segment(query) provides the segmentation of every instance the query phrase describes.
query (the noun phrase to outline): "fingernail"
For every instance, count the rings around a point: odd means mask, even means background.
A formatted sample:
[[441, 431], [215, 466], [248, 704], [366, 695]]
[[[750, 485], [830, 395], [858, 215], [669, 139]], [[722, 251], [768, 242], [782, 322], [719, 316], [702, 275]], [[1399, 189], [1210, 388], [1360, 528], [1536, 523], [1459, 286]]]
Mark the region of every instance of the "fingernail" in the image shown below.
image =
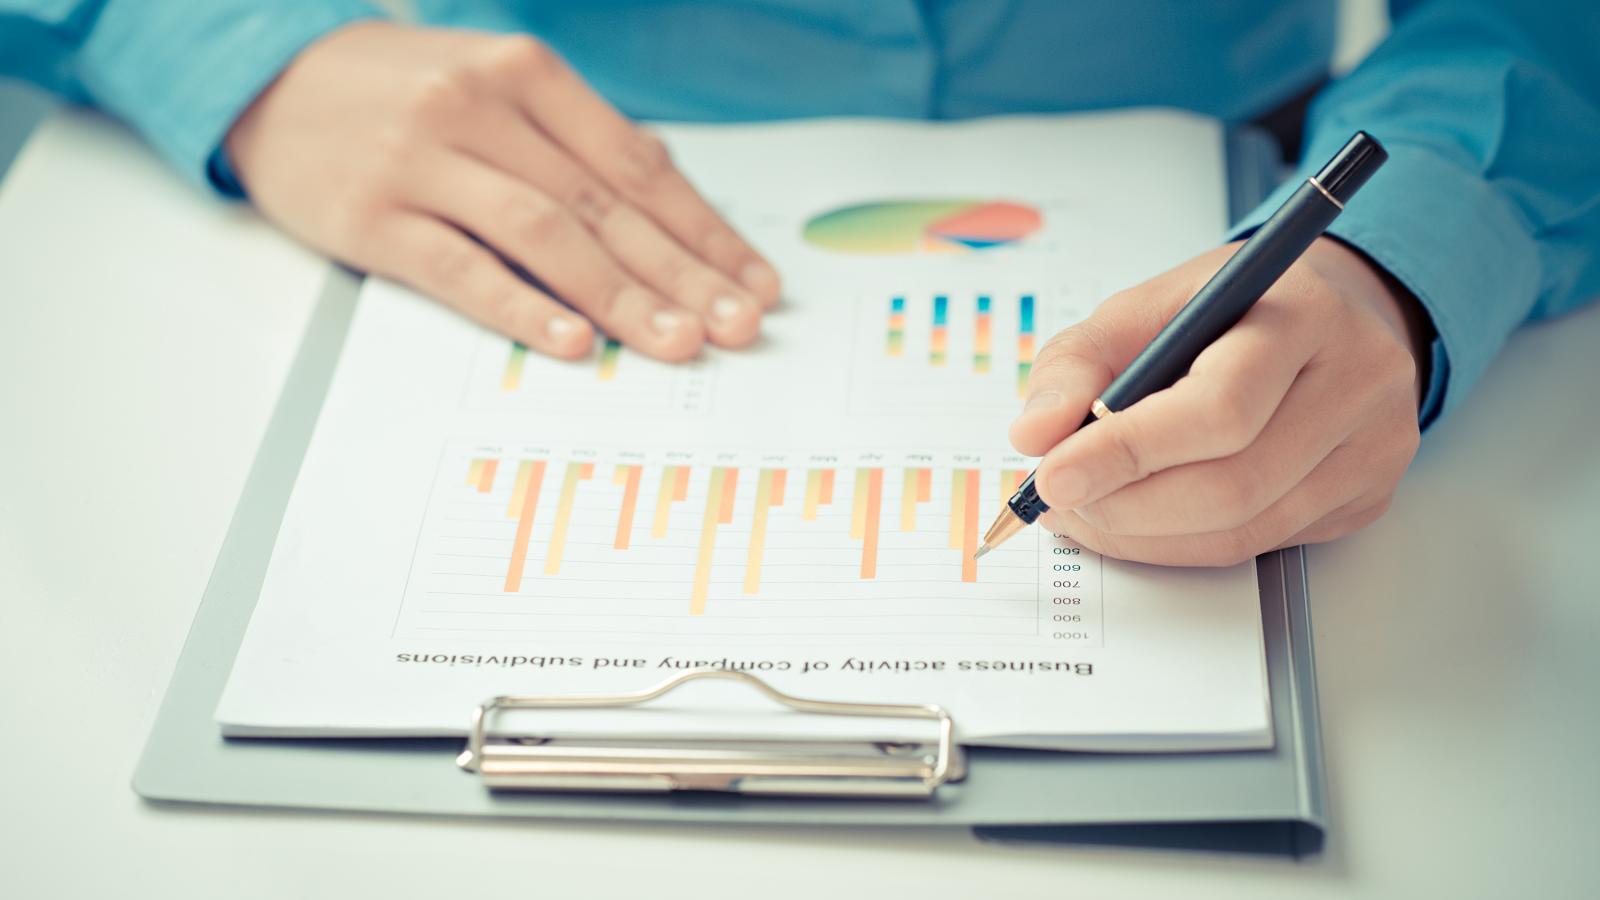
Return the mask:
[[557, 315], [548, 320], [545, 328], [548, 338], [555, 343], [565, 343], [565, 339], [571, 335], [577, 330], [577, 326], [572, 320]]
[[1028, 412], [1058, 408], [1064, 406], [1065, 398], [1060, 392], [1053, 390], [1046, 390], [1031, 395], [1025, 404], [1024, 412]]
[[677, 312], [669, 310], [659, 310], [652, 314], [650, 322], [653, 330], [662, 335], [671, 335], [683, 327], [686, 321], [683, 315]]
[[745, 286], [759, 293], [775, 291], [779, 281], [777, 273], [768, 264], [753, 261], [748, 263], [741, 269], [740, 280]]
[[1073, 509], [1083, 504], [1087, 498], [1090, 486], [1087, 474], [1075, 468], [1062, 468], [1049, 478], [1050, 502], [1053, 508]]
[[711, 307], [712, 317], [723, 322], [731, 321], [741, 316], [746, 308], [746, 304], [737, 298], [730, 296], [722, 296], [714, 300]]

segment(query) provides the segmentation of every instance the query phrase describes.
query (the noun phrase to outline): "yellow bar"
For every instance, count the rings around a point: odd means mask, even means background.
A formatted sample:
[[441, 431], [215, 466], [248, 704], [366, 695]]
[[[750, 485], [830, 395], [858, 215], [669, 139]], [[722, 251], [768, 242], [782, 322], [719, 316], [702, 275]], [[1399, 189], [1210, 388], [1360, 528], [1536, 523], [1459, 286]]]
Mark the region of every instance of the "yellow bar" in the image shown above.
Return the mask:
[[821, 470], [812, 469], [807, 472], [807, 478], [802, 517], [806, 521], [814, 521], [817, 516], [818, 505], [821, 483]]
[[510, 518], [519, 518], [524, 502], [526, 489], [532, 466], [531, 462], [526, 460], [519, 463], [512, 495], [509, 501], [506, 514]]
[[908, 468], [904, 471], [903, 486], [901, 500], [901, 530], [908, 532], [915, 530], [915, 519], [916, 505], [918, 501], [918, 478], [920, 469]]
[[578, 482], [592, 476], [593, 463], [569, 462], [567, 468], [558, 502], [557, 512], [547, 552], [546, 563], [544, 569], [545, 574], [555, 574], [559, 572]]
[[666, 535], [671, 506], [674, 501], [674, 487], [676, 480], [677, 467], [667, 465], [663, 470], [654, 515], [651, 533], [652, 538], [663, 539]]
[[851, 528], [850, 536], [856, 539], [863, 538], [867, 511], [868, 479], [866, 469], [856, 469], [854, 483]]
[[949, 536], [949, 546], [953, 549], [959, 549], [963, 543], [962, 527], [966, 494], [966, 470], [958, 469], [952, 471], [952, 500]]
[[466, 482], [467, 486], [476, 487], [481, 480], [485, 460], [479, 458], [471, 460]]
[[727, 470], [722, 467], [713, 467], [704, 514], [690, 607], [690, 615], [703, 615], [705, 611], [716, 530], [722, 499], [722, 492]]
[[776, 473], [770, 469], [762, 469], [759, 476], [755, 500], [754, 514], [747, 560], [743, 592], [748, 595], [758, 593], [760, 581], [760, 569], [763, 555], [769, 508], [772, 503], [776, 482], [780, 491], [782, 469]]
[[1002, 501], [1006, 501], [1016, 492], [1025, 476], [1024, 472], [1020, 470], [1002, 470], [1000, 474], [1000, 494]]

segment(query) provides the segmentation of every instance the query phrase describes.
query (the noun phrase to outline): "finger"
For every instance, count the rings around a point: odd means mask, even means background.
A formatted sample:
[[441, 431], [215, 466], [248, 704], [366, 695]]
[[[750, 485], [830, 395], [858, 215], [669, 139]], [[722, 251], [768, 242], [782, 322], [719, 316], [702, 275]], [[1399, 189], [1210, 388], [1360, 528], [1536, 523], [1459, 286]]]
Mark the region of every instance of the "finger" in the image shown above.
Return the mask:
[[431, 174], [408, 187], [408, 199], [425, 212], [435, 214], [479, 238], [539, 278], [563, 300], [581, 312], [604, 331], [633, 348], [665, 361], [678, 361], [693, 357], [704, 343], [703, 329], [698, 317], [682, 310], [633, 278], [566, 209], [549, 196], [472, 157], [456, 154], [444, 154], [419, 169]]
[[680, 243], [750, 290], [768, 307], [776, 304], [781, 286], [776, 271], [710, 208], [671, 162], [663, 143], [622, 116], [550, 49], [532, 39], [508, 39], [503, 57], [496, 61], [499, 82], [540, 127], [619, 192], [667, 229]]
[[1385, 514], [1390, 506], [1390, 497], [1386, 496], [1379, 500], [1347, 505], [1352, 510], [1344, 515], [1336, 512], [1304, 529], [1278, 544], [1274, 549], [1281, 549], [1298, 545], [1323, 543], [1339, 539], [1362, 529], [1375, 522]]
[[1232, 565], [1279, 546], [1340, 509], [1367, 490], [1361, 467], [1369, 463], [1363, 454], [1350, 452], [1347, 445], [1337, 448], [1297, 486], [1249, 522], [1237, 528], [1204, 533], [1153, 537], [1115, 534], [1098, 529], [1071, 510], [1050, 510], [1045, 519], [1048, 526], [1086, 547], [1116, 558], [1163, 565], [1214, 566]]
[[[1068, 437], [1039, 460], [1037, 481], [1046, 503], [1074, 510], [1173, 466], [1236, 455], [1253, 444], [1298, 382], [1298, 377], [1324, 339], [1317, 315], [1305, 313], [1289, 298], [1262, 302], [1202, 354], [1179, 382]], [[1298, 430], [1307, 441], [1318, 435], [1329, 442], [1311, 461], [1317, 461], [1353, 428], [1359, 404], [1324, 372], [1308, 374], [1299, 394], [1301, 404], [1285, 416], [1285, 427]], [[1233, 503], [1212, 513], [1235, 511]], [[1251, 472], [1240, 472], [1240, 480], [1247, 480]]]
[[1178, 535], [1224, 530], [1244, 525], [1296, 486], [1350, 433], [1360, 412], [1357, 404], [1337, 395], [1324, 372], [1306, 370], [1291, 388], [1256, 439], [1240, 452], [1216, 459], [1178, 465], [1133, 482], [1074, 509], [1079, 516], [1100, 530], [1132, 536]]
[[1057, 333], [1041, 347], [1031, 366], [1024, 409], [1010, 427], [1010, 440], [1019, 452], [1040, 457], [1071, 434], [1087, 415], [1091, 403], [1152, 339], [1181, 304], [1172, 298], [1183, 296], [1178, 291], [1150, 288], [1150, 283], [1110, 296], [1086, 319]]
[[578, 358], [591, 350], [595, 333], [587, 321], [510, 271], [495, 255], [451, 226], [421, 215], [401, 213], [386, 217], [371, 234], [370, 250], [355, 261], [370, 272], [395, 278], [459, 310], [471, 318], [539, 352], [562, 358]]
[[502, 103], [479, 104], [463, 126], [457, 148], [551, 195], [589, 228], [612, 255], [643, 282], [676, 303], [700, 313], [713, 340], [723, 346], [742, 346], [757, 337], [763, 306], [746, 288], [735, 285], [725, 274], [689, 252], [650, 219], [596, 178], [533, 126], [520, 111]]

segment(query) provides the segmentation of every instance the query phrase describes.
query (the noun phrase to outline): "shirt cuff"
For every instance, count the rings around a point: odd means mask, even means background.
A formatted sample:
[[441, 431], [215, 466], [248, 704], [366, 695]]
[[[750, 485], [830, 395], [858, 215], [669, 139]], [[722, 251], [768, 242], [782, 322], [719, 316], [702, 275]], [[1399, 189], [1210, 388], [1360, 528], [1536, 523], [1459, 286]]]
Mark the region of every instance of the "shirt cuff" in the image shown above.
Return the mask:
[[80, 77], [97, 104], [133, 124], [156, 149], [191, 181], [232, 197], [244, 194], [221, 149], [225, 135], [239, 115], [303, 48], [328, 32], [356, 20], [384, 17], [382, 11], [362, 0], [324, 0], [288, 3], [269, 0], [208, 0], [204, 3], [146, 3], [139, 0], [106, 3], [79, 59]]
[[[1424, 429], [1456, 408], [1486, 369], [1508, 336], [1526, 317], [1533, 298], [1537, 296], [1540, 276], [1537, 247], [1520, 215], [1484, 178], [1420, 144], [1388, 140], [1373, 130], [1390, 155], [1388, 161], [1325, 232], [1357, 248], [1412, 292], [1432, 320], [1437, 336], [1432, 344], [1429, 381], [1419, 411], [1419, 423]], [[1321, 135], [1305, 152], [1302, 170], [1230, 231], [1230, 241], [1252, 234], [1302, 182], [1345, 143], [1349, 135]], [[1526, 303], [1507, 302], [1507, 298], [1528, 298]]]

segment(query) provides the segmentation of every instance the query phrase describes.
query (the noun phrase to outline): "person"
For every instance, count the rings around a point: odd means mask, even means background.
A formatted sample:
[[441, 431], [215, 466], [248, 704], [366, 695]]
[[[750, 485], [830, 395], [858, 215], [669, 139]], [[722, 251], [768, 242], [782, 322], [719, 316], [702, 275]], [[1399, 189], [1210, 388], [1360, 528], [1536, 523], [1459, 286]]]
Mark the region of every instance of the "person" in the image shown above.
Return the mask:
[[[923, 0], [852, 4], [817, 0], [751, 0], [710, 4], [608, 0], [569, 4], [520, 0], [416, 0], [420, 24], [401, 24], [361, 0], [0, 0], [0, 69], [127, 119], [183, 173], [211, 190], [249, 199], [287, 232], [344, 262], [405, 281], [541, 352], [568, 358], [589, 351], [596, 327], [661, 360], [688, 359], [705, 344], [746, 345], [781, 292], [779, 276], [692, 188], [638, 119], [735, 120], [830, 114], [943, 118], [1145, 105], [1182, 107], [1235, 122], [1250, 120], [1326, 80], [1337, 12], [1334, 0], [1265, 0], [1175, 5], [1152, 0]], [[1322, 162], [1358, 127], [1384, 142], [1392, 159], [1323, 239], [1177, 384], [1089, 429], [1074, 431], [1093, 397], [1232, 251], [1228, 244], [1117, 294], [1042, 347], [1011, 439], [1020, 452], [1044, 456], [1038, 473], [1052, 528], [1101, 553], [1160, 564], [1230, 564], [1278, 546], [1329, 540], [1366, 525], [1384, 512], [1427, 427], [1459, 405], [1512, 329], [1600, 297], [1600, 6], [1582, 1], [1392, 0], [1390, 36], [1356, 69], [1320, 88], [1304, 120], [1304, 165]], [[1275, 196], [1233, 230], [1236, 241], [1279, 203]]]

